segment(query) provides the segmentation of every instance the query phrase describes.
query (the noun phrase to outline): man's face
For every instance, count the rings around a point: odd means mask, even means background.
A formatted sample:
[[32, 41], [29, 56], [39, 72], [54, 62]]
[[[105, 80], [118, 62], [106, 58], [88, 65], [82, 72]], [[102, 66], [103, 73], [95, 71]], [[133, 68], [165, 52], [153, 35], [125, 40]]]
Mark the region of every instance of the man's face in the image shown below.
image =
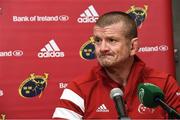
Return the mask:
[[95, 52], [97, 59], [101, 65], [105, 67], [109, 67], [113, 66], [120, 65], [124, 64], [127, 59], [129, 58], [130, 54], [130, 43], [131, 43], [129, 39], [125, 38], [124, 28], [122, 24], [123, 23], [117, 23], [101, 28], [103, 27], [95, 26], [94, 29], [94, 38], [95, 48]]

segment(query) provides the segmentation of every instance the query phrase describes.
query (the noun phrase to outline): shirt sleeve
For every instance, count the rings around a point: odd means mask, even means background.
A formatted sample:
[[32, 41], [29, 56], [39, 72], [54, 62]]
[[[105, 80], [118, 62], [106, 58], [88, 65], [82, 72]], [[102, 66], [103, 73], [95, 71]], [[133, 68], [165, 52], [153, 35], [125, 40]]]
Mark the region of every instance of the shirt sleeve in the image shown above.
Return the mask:
[[165, 102], [171, 107], [179, 113], [180, 113], [180, 88], [177, 82], [174, 78], [173, 76], [168, 76], [168, 79], [165, 84], [164, 90], [165, 98]]
[[53, 118], [58, 118], [69, 119], [76, 120], [83, 119], [83, 114], [85, 110], [84, 101], [83, 96], [80, 89], [78, 85], [73, 82], [71, 82], [66, 89], [65, 88], [60, 98], [60, 100], [58, 105], [59, 106], [55, 108], [55, 111], [53, 115]]

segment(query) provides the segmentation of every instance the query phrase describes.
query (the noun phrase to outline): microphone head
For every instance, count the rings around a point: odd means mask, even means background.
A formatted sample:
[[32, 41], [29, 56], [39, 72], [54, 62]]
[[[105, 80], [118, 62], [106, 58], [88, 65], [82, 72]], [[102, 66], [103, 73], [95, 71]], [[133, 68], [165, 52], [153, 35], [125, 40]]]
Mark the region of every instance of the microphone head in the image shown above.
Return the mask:
[[158, 102], [154, 99], [158, 98], [162, 100], [164, 99], [164, 95], [162, 90], [157, 86], [153, 84], [149, 83], [142, 83], [138, 85], [138, 96], [141, 103], [145, 106], [150, 108], [154, 108], [158, 106], [159, 105]]
[[111, 100], [112, 99], [115, 97], [121, 95], [119, 96], [123, 96], [123, 93], [121, 89], [119, 88], [113, 88], [110, 93]]

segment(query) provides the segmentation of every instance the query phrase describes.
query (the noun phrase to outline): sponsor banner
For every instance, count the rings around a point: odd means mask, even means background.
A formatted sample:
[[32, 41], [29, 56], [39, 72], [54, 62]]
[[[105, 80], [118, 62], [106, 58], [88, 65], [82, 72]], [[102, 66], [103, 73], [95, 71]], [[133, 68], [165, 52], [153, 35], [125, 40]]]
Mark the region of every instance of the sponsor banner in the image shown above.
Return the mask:
[[60, 21], [61, 22], [65, 22], [69, 20], [69, 16], [65, 15], [63, 15], [57, 16], [59, 15], [53, 16], [14, 16], [16, 15], [12, 16], [13, 23], [14, 22], [56, 22]]
[[80, 17], [77, 19], [78, 23], [95, 23], [99, 16], [93, 5], [91, 5], [85, 10], [84, 11], [81, 15], [80, 13]]
[[152, 114], [156, 111], [155, 110], [154, 108], [150, 108], [146, 107], [142, 104], [140, 104], [138, 108], [138, 112], [141, 114]]
[[38, 57], [41, 58], [47, 58], [56, 57], [60, 57], [60, 58], [65, 56], [64, 53], [65, 52], [60, 51], [60, 50], [55, 41], [53, 39], [49, 41], [49, 43], [45, 45], [46, 46], [42, 48], [38, 54]]
[[35, 75], [33, 72], [27, 79], [23, 81], [19, 87], [19, 95], [24, 98], [28, 98], [37, 97], [35, 96], [41, 97], [42, 92], [44, 91], [47, 86], [48, 74], [46, 73], [45, 72], [43, 76], [41, 75]]
[[65, 89], [67, 87], [68, 83], [64, 82], [60, 82], [59, 85], [60, 90], [61, 89]]
[[0, 89], [0, 97], [4, 95], [3, 90]]
[[[60, 96], [64, 88], [66, 88], [69, 82], [77, 76], [86, 72], [96, 64], [95, 48], [93, 43], [92, 32], [93, 26], [101, 14], [110, 11], [123, 11], [127, 13], [135, 20], [138, 30], [139, 39], [142, 45], [139, 49], [138, 55], [149, 65], [163, 71], [174, 74], [173, 48], [172, 43], [171, 7], [170, 0], [147, 1], [135, 0], [114, 1], [110, 0], [104, 1], [92, 1], [94, 2], [77, 0], [73, 1], [57, 0], [54, 1], [50, 0], [41, 1], [27, 0], [13, 0], [9, 2], [5, 0], [0, 3], [0, 58], [2, 59], [0, 62], [1, 79], [0, 86], [0, 114], [5, 113], [7, 119], [51, 119], [55, 108], [57, 106]], [[106, 105], [101, 104], [101, 105], [96, 106], [100, 113], [109, 110]], [[139, 108], [139, 112], [151, 113], [153, 110], [140, 105]], [[44, 73], [48, 73], [48, 75], [42, 74]]]
[[155, 46], [148, 46], [140, 47], [138, 51], [139, 52], [167, 52], [168, 50], [168, 46], [166, 45], [157, 45]]
[[23, 56], [23, 51], [21, 50], [11, 50], [9, 51], [0, 51], [0, 57], [13, 57], [11, 56], [18, 57]]

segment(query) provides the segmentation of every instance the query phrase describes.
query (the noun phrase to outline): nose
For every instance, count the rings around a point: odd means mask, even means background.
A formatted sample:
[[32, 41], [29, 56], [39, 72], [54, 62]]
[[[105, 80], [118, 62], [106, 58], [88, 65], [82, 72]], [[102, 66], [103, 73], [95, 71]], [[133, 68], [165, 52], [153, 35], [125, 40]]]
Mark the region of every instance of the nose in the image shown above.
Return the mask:
[[108, 43], [104, 40], [102, 40], [102, 42], [100, 46], [100, 51], [104, 53], [108, 52], [109, 50]]

